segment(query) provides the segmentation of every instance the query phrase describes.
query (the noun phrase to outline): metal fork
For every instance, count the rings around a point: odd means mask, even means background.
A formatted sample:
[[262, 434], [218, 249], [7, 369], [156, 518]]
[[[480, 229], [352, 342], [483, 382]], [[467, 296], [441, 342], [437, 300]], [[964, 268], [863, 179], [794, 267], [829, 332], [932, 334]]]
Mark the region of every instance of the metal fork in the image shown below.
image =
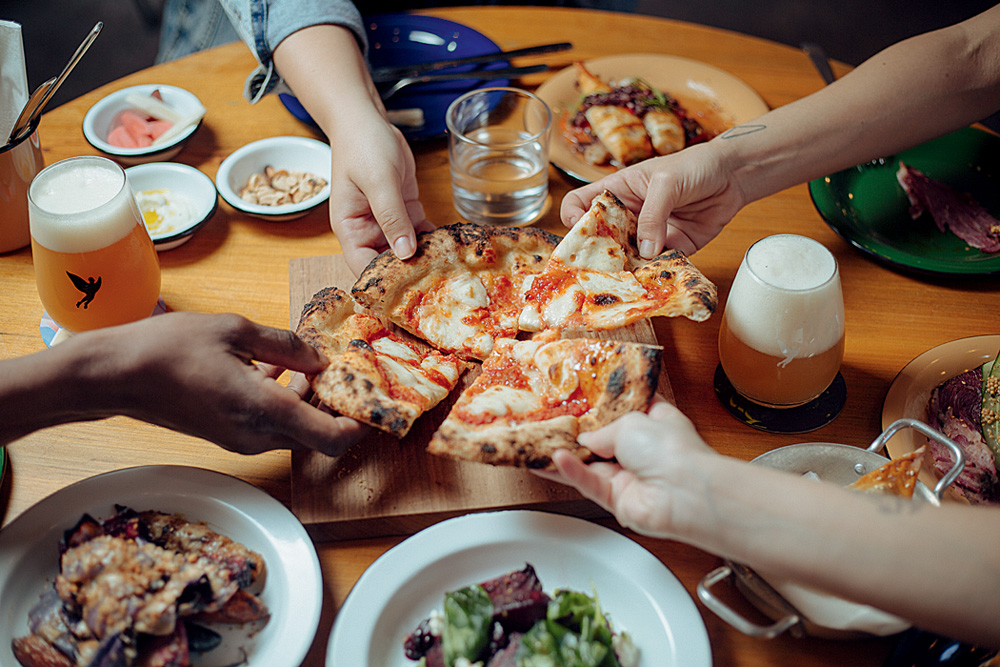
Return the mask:
[[435, 73], [401, 78], [391, 86], [380, 91], [380, 96], [383, 101], [388, 99], [403, 89], [411, 85], [422, 83], [462, 80], [479, 81], [513, 78], [524, 75], [548, 70], [551, 66], [544, 64], [530, 66], [514, 67], [492, 70], [440, 73]]

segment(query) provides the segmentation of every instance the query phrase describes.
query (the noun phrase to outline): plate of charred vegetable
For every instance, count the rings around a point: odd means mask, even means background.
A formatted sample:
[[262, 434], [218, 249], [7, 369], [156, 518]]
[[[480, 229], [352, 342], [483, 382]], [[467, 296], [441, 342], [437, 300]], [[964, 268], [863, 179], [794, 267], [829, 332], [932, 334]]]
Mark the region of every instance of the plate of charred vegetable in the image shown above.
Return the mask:
[[326, 667], [355, 664], [383, 667], [486, 664], [580, 664], [638, 666], [662, 664], [707, 667], [713, 663], [706, 628], [689, 593], [658, 558], [619, 532], [578, 518], [535, 511], [516, 510], [477, 513], [443, 521], [408, 538], [376, 560], [358, 581], [339, 612], [327, 646]]
[[[914, 418], [925, 422], [957, 443], [965, 455], [966, 464], [962, 472], [949, 488], [946, 498], [971, 504], [1000, 505], [1000, 361], [1000, 334], [989, 334], [952, 340], [932, 348], [917, 356], [898, 373], [891, 384], [883, 404], [882, 419], [883, 429], [898, 418]], [[931, 489], [938, 479], [952, 464], [952, 456], [932, 441], [909, 429], [886, 443], [888, 453], [895, 459], [928, 444], [933, 466], [924, 466], [920, 479]]]
[[0, 532], [0, 664], [25, 667], [86, 664], [95, 667], [162, 664], [202, 666], [297, 667], [307, 654], [319, 622], [322, 586], [318, 558], [305, 529], [284, 506], [252, 485], [217, 472], [182, 466], [146, 466], [100, 474], [62, 489], [28, 509]]

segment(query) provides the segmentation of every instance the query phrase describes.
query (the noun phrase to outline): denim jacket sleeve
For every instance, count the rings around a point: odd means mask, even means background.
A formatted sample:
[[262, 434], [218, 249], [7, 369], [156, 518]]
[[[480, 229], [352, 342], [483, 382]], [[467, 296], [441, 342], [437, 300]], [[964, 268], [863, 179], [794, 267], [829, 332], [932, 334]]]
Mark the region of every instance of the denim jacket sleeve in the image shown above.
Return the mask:
[[274, 68], [272, 57], [273, 49], [284, 39], [296, 31], [312, 25], [327, 24], [340, 25], [352, 31], [363, 51], [367, 53], [367, 42], [360, 13], [350, 0], [218, 0], [226, 12], [236, 31], [256, 56], [259, 64], [245, 82], [244, 97], [254, 104], [270, 92], [288, 92], [287, 88]]

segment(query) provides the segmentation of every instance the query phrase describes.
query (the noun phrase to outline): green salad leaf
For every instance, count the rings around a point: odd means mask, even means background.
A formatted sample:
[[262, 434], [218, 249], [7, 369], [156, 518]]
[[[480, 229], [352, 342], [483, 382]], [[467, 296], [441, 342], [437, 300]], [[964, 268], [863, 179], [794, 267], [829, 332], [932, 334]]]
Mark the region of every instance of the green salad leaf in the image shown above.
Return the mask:
[[476, 661], [487, 647], [493, 615], [493, 603], [483, 587], [475, 585], [445, 594], [444, 606], [445, 623], [442, 634], [442, 646], [446, 665], [453, 665], [457, 658], [463, 657], [471, 661]]
[[523, 637], [516, 658], [519, 667], [620, 667], [612, 646], [612, 632], [608, 621], [601, 611], [598, 596], [591, 597], [583, 593], [558, 589], [548, 605], [546, 619], [535, 624]]

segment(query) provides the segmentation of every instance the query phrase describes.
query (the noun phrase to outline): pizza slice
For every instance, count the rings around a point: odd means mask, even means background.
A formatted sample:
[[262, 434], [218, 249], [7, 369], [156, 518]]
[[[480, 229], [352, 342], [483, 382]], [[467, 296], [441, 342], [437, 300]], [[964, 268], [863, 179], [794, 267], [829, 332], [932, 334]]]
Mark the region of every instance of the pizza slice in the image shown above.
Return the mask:
[[496, 465], [541, 468], [550, 467], [552, 454], [559, 448], [568, 449], [583, 460], [592, 459], [592, 453], [577, 443], [578, 433], [594, 430], [633, 410], [646, 410], [658, 386], [662, 351], [660, 347], [637, 343], [583, 338], [557, 339], [551, 332], [527, 341], [504, 339], [496, 341], [493, 352], [483, 363], [481, 373], [458, 399], [427, 446], [432, 454]]
[[527, 276], [541, 271], [560, 238], [537, 228], [494, 228], [465, 223], [455, 223], [418, 235], [416, 255], [407, 260], [400, 260], [389, 251], [377, 256], [362, 273], [351, 292], [358, 302], [442, 351], [455, 354], [465, 359], [483, 360], [491, 353], [495, 339], [516, 337], [521, 307], [521, 285]]
[[899, 496], [907, 499], [912, 498], [917, 480], [921, 467], [926, 447], [922, 447], [914, 451], [894, 459], [874, 470], [864, 475], [847, 487], [864, 492]]
[[679, 250], [670, 250], [651, 260], [641, 259], [636, 244], [637, 219], [613, 193], [606, 190], [594, 199], [588, 211], [566, 235], [552, 253], [543, 271], [527, 277], [523, 283], [521, 295], [525, 305], [519, 317], [519, 328], [525, 331], [571, 328], [598, 330], [616, 329], [653, 316], [684, 316], [696, 321], [703, 321], [711, 315], [717, 304], [717, 288]]
[[312, 345], [330, 360], [328, 367], [310, 379], [315, 395], [331, 409], [401, 438], [408, 432], [417, 418], [443, 400], [456, 385], [461, 374], [472, 365], [452, 355], [443, 353], [403, 332], [392, 330], [378, 318], [369, 314], [355, 312], [355, 303], [347, 293], [333, 286], [319, 291], [304, 307], [296, 332], [301, 339]]

